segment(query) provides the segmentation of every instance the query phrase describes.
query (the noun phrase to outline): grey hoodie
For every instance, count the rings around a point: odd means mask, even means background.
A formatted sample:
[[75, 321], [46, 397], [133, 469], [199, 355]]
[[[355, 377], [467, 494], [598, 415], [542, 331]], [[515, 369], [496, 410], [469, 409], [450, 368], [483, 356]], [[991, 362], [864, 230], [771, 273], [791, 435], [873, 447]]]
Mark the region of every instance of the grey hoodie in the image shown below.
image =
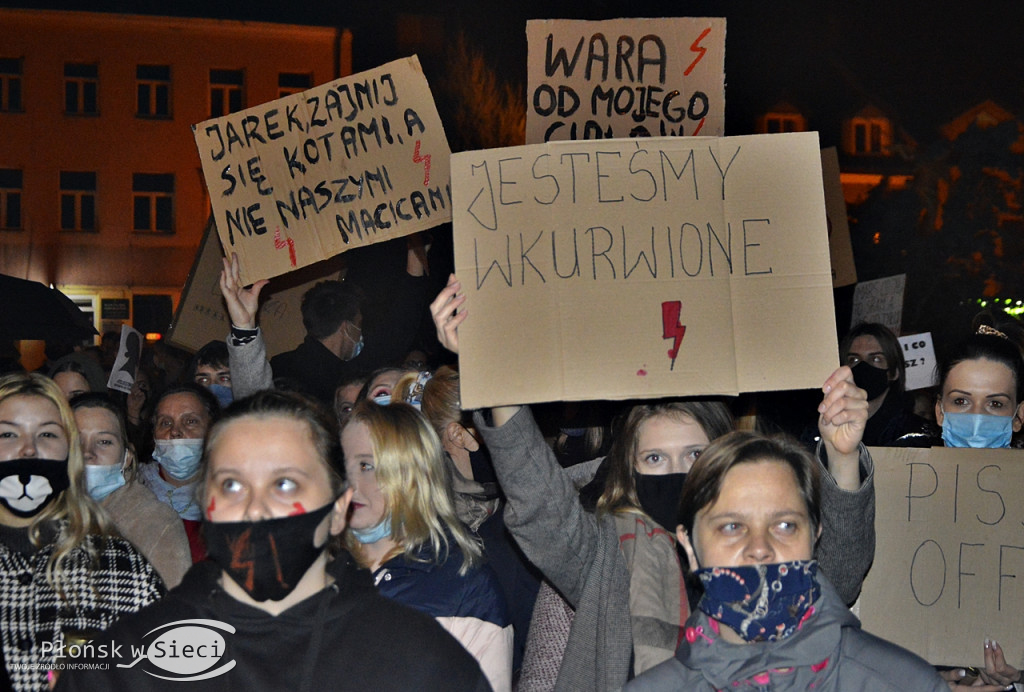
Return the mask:
[[686, 637], [673, 658], [651, 669], [626, 685], [627, 692], [663, 692], [678, 690], [800, 690], [855, 692], [859, 691], [886, 692], [948, 692], [948, 687], [932, 666], [911, 652], [861, 630], [859, 621], [842, 603], [826, 577], [818, 572], [821, 594], [815, 606], [817, 612], [793, 635], [780, 641], [745, 644], [731, 644], [721, 639], [704, 613], [697, 610], [687, 621]]

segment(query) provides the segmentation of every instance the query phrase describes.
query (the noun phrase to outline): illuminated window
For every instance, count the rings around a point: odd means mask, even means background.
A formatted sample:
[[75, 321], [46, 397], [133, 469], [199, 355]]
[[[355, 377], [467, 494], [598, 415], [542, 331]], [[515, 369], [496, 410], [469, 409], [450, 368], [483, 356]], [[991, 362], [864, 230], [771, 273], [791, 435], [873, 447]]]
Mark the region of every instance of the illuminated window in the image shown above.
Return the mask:
[[872, 238], [873, 242], [873, 244], [877, 245], [880, 244], [880, 232], [875, 232], [877, 233], [874, 233]]
[[138, 65], [136, 69], [137, 75], [137, 113], [138, 117], [159, 118], [167, 118], [171, 116], [170, 101], [170, 67], [166, 65]]
[[243, 90], [244, 82], [244, 75], [242, 70], [232, 70], [210, 69], [210, 118], [217, 118], [241, 110], [244, 106]]
[[98, 66], [93, 64], [67, 63], [64, 67], [65, 105], [65, 113], [71, 115], [98, 115]]
[[22, 185], [22, 171], [14, 169], [0, 169], [0, 229], [7, 230], [16, 230], [22, 228], [21, 207]]
[[22, 59], [6, 58], [0, 58], [0, 112], [20, 112], [22, 108]]
[[797, 116], [768, 116], [765, 120], [766, 133], [796, 132], [801, 131], [800, 120]]
[[279, 73], [279, 98], [306, 90], [313, 86], [311, 74], [289, 73]]
[[856, 119], [852, 122], [853, 132], [853, 153], [860, 154], [883, 154], [888, 153], [888, 142], [889, 122], [879, 119]]
[[136, 232], [163, 233], [173, 233], [173, 208], [174, 174], [133, 174], [133, 227]]
[[71, 172], [61, 171], [60, 176], [60, 229], [68, 231], [96, 231], [96, 172]]

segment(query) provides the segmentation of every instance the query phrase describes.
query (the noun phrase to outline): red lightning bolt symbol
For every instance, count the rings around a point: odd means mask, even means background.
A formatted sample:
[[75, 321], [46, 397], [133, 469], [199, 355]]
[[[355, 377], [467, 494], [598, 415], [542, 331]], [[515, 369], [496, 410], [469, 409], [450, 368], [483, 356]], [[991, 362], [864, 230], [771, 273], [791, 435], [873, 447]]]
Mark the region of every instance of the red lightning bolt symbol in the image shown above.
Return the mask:
[[412, 159], [414, 163], [424, 163], [425, 174], [424, 177], [424, 187], [429, 185], [431, 162], [431, 154], [420, 156], [421, 140], [417, 140], [415, 145], [413, 159]]
[[250, 544], [251, 529], [248, 529], [239, 536], [236, 540], [229, 543], [229, 549], [232, 556], [230, 566], [233, 569], [247, 569], [248, 571], [245, 581], [244, 587], [251, 591], [254, 585], [254, 565], [251, 555]]
[[667, 301], [662, 303], [663, 325], [663, 338], [667, 339], [674, 338], [673, 348], [666, 352], [671, 361], [670, 370], [674, 369], [674, 363], [686, 330], [685, 326], [680, 324], [681, 301]]
[[707, 27], [690, 46], [690, 51], [698, 54], [684, 72], [684, 76], [688, 76], [691, 72], [704, 56], [708, 49], [700, 46], [700, 42], [711, 32], [711, 27]]
[[296, 258], [294, 241], [289, 237], [282, 239], [280, 227], [275, 228], [274, 243], [275, 249], [279, 250], [287, 247], [289, 251], [289, 257], [291, 266], [295, 267], [297, 263]]

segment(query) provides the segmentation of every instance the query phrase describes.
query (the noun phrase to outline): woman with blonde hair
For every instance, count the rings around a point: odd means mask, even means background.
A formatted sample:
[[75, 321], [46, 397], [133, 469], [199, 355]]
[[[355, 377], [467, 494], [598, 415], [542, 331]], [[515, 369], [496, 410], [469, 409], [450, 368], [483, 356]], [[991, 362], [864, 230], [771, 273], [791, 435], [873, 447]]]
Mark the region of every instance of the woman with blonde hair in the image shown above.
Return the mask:
[[348, 528], [345, 535], [346, 545], [359, 562], [373, 572], [375, 582], [382, 595], [434, 616], [478, 661], [495, 691], [511, 689], [512, 629], [508, 622], [505, 602], [493, 571], [484, 563], [480, 543], [458, 518], [439, 437], [419, 412], [403, 402], [381, 407], [369, 399], [357, 404], [341, 434], [347, 476], [353, 490]]
[[123, 614], [133, 612], [161, 597], [165, 588], [155, 570], [131, 544], [111, 534], [103, 513], [85, 492], [84, 461], [74, 416], [60, 389], [52, 380], [37, 374], [13, 374], [0, 378], [0, 582], [4, 594], [0, 602], [0, 633], [8, 677], [14, 690], [46, 690], [48, 669], [53, 671], [63, 643], [72, 635], [86, 635], [105, 629]]

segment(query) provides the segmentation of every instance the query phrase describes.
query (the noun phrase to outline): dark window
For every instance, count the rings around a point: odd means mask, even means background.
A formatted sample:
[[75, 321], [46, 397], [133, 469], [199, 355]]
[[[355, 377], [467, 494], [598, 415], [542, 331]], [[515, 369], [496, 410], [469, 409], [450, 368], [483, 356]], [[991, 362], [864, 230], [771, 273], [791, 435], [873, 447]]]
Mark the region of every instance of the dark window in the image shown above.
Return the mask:
[[94, 64], [66, 63], [64, 69], [65, 99], [65, 110], [66, 114], [83, 115], [98, 115], [98, 66]]
[[244, 105], [243, 93], [244, 75], [242, 70], [210, 69], [210, 117], [214, 118], [223, 116], [243, 109]]
[[22, 60], [13, 58], [0, 58], [0, 112], [18, 112], [22, 110]]
[[133, 174], [133, 229], [138, 232], [163, 233], [174, 233], [173, 219], [174, 174]]
[[170, 92], [171, 86], [170, 67], [166, 65], [138, 65], [137, 70], [137, 115], [141, 117], [166, 118], [171, 116], [170, 101]]
[[60, 172], [60, 202], [61, 230], [78, 231], [96, 231], [96, 176], [95, 172]]
[[312, 87], [312, 75], [300, 73], [279, 73], [279, 98], [292, 94], [304, 91]]
[[0, 229], [9, 230], [14, 230], [22, 228], [21, 209], [22, 183], [22, 171], [15, 169], [0, 169]]

